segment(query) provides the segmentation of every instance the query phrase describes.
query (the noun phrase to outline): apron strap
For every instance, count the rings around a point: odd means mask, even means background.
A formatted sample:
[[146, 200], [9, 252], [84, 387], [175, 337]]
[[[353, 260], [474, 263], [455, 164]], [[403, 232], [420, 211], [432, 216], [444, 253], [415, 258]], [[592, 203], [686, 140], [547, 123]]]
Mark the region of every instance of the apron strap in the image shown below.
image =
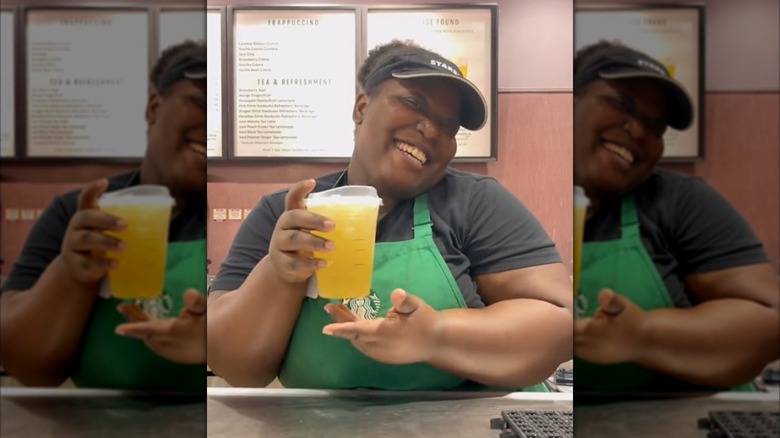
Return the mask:
[[416, 238], [428, 236], [432, 236], [432, 223], [428, 206], [428, 200], [427, 193], [423, 193], [416, 198], [414, 202], [414, 237]]
[[622, 201], [621, 208], [621, 233], [622, 237], [634, 237], [639, 236], [640, 232], [639, 227], [639, 223], [634, 194], [630, 194]]
[[346, 184], [346, 182], [347, 170], [343, 170], [345, 171], [342, 171], [335, 183], [333, 184], [332, 188], [334, 188], [342, 186]]

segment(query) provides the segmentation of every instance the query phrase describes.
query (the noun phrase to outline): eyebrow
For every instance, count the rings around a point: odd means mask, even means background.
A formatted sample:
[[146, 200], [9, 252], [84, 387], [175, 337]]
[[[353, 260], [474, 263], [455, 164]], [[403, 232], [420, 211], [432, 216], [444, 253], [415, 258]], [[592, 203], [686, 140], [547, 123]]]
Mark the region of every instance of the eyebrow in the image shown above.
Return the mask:
[[620, 98], [621, 98], [628, 101], [634, 106], [636, 106], [636, 102], [637, 100], [635, 96], [631, 93], [622, 88], [615, 88], [616, 91]]
[[203, 107], [207, 106], [207, 100], [205, 96], [204, 95], [188, 94], [184, 97], [188, 100], [198, 105]]
[[645, 123], [649, 122], [654, 125], [659, 124], [666, 126], [666, 117], [664, 113], [657, 115], [649, 114], [646, 112], [640, 112], [637, 102], [639, 99], [635, 97], [632, 93], [621, 88], [616, 88], [617, 93], [624, 99], [629, 102], [631, 111], [634, 116], [642, 119]]

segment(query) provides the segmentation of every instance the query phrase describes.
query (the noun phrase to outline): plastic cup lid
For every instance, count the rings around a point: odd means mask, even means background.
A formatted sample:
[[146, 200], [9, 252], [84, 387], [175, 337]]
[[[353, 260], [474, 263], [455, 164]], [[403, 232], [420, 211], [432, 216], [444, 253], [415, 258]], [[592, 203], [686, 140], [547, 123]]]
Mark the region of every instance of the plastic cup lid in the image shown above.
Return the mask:
[[370, 186], [361, 186], [351, 185], [331, 189], [324, 191], [309, 194], [306, 200], [306, 205], [348, 204], [355, 204], [377, 206], [382, 205], [382, 200], [378, 196], [375, 188]]
[[175, 202], [166, 186], [156, 185], [140, 185], [105, 193], [98, 199], [98, 206], [121, 205], [129, 204], [140, 205], [149, 205], [174, 206]]
[[575, 206], [590, 206], [589, 198], [587, 197], [583, 188], [579, 186], [574, 186], [574, 202]]

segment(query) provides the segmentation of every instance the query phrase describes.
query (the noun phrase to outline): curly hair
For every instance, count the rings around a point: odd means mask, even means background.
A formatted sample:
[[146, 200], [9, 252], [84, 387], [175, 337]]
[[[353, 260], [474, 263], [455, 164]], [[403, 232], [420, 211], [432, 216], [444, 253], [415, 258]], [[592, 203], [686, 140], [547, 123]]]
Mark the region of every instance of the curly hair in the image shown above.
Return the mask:
[[175, 66], [190, 59], [194, 59], [205, 55], [206, 47], [205, 42], [201, 40], [196, 41], [190, 40], [183, 41], [185, 42], [170, 46], [163, 51], [151, 70], [149, 77], [150, 83], [158, 94], [165, 96], [168, 92], [173, 84], [168, 84], [162, 89], [158, 86], [161, 78], [166, 71]]
[[368, 55], [358, 71], [357, 78], [358, 83], [363, 91], [370, 95], [374, 92], [379, 84], [372, 86], [370, 90], [365, 88], [365, 81], [373, 73], [385, 66], [403, 59], [411, 55], [433, 55], [438, 57], [442, 56], [420, 46], [412, 40], [401, 40], [395, 39], [390, 42], [382, 45], [377, 46], [369, 51]]

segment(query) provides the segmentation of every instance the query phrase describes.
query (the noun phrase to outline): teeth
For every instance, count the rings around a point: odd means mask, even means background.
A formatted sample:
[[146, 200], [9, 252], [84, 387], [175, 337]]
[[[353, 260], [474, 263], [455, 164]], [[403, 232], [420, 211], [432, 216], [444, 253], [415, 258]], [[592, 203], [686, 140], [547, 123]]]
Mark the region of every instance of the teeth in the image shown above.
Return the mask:
[[421, 164], [425, 164], [427, 161], [427, 157], [422, 151], [415, 147], [406, 143], [400, 142], [396, 142], [396, 147], [402, 151], [408, 154], [419, 161]]
[[207, 150], [205, 146], [201, 143], [193, 142], [189, 142], [188, 145], [189, 147], [197, 152], [202, 154], [205, 155], [207, 154]]
[[624, 160], [630, 164], [634, 164], [633, 163], [635, 159], [632, 153], [627, 149], [617, 145], [613, 143], [605, 143], [605, 148], [614, 153]]

